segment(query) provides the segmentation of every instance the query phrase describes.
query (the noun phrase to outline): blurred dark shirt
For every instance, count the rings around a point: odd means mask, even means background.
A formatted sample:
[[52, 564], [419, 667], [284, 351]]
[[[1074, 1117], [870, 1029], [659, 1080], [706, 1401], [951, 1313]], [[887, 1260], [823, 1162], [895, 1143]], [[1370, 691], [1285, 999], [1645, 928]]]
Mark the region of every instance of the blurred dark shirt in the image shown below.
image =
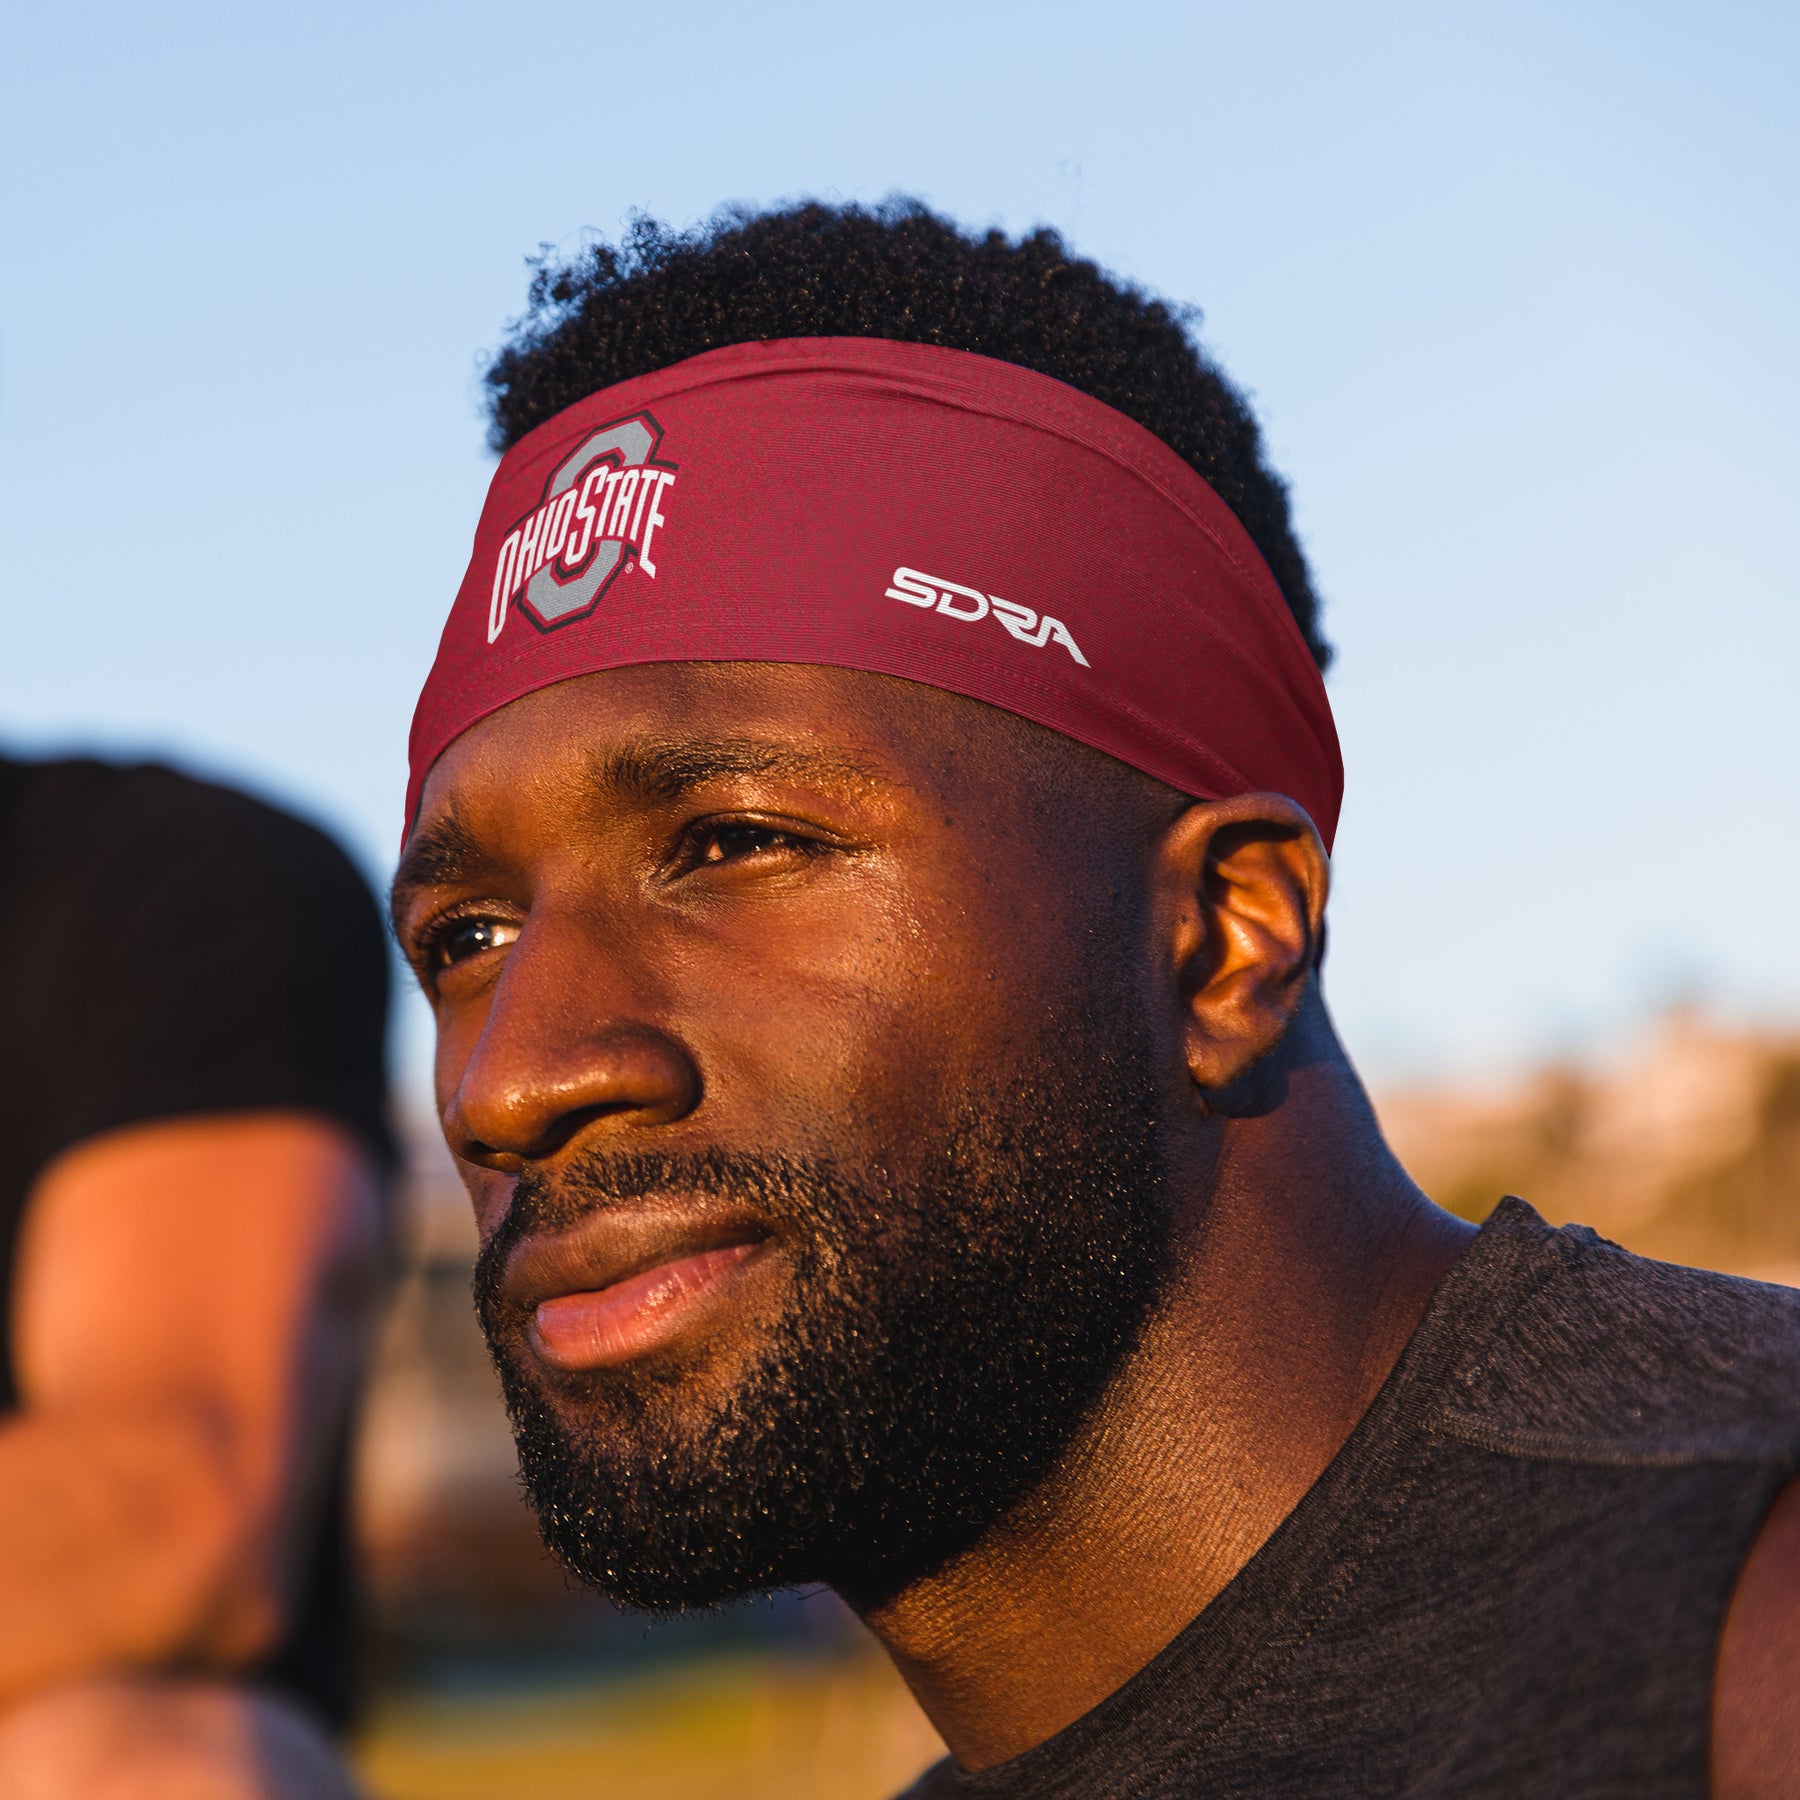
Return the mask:
[[[386, 1165], [394, 1155], [386, 1121], [384, 1053], [390, 975], [383, 929], [368, 886], [327, 836], [263, 803], [154, 765], [116, 766], [85, 759], [33, 764], [0, 759], [0, 1145], [0, 1412], [18, 1405], [10, 1348], [14, 1260], [26, 1203], [39, 1174], [64, 1150], [112, 1128], [187, 1115], [292, 1108], [340, 1120]], [[351, 1707], [350, 1577], [345, 1528], [345, 1459], [341, 1454], [330, 1503], [309, 1561], [300, 1616], [264, 1673], [339, 1723]]]

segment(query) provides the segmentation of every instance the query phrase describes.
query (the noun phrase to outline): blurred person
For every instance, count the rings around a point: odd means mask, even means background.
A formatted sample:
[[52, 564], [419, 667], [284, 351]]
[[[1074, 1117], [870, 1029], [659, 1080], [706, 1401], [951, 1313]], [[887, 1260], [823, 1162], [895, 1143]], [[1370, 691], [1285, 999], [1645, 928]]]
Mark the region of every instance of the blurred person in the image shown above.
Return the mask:
[[[414, 725], [406, 839], [392, 897], [397, 933], [437, 1017], [437, 1101], [483, 1236], [476, 1288], [545, 1538], [573, 1572], [631, 1606], [668, 1611], [813, 1581], [835, 1586], [883, 1643], [951, 1749], [917, 1795], [1702, 1794], [1793, 1794], [1800, 1717], [1800, 1295], [1645, 1261], [1507, 1199], [1479, 1231], [1435, 1207], [1391, 1156], [1321, 997], [1329, 859], [1343, 785], [1312, 583], [1250, 411], [1171, 309], [1069, 255], [1055, 235], [969, 235], [912, 204], [728, 214], [687, 235], [654, 224], [538, 272], [530, 311], [489, 374], [499, 467]], [[1445, 839], [1478, 821], [1420, 819]]]
[[7, 1329], [0, 1381], [0, 1788], [8, 1800], [339, 1800], [353, 1790], [326, 1734], [347, 1718], [352, 1698], [345, 1521], [348, 1423], [386, 1260], [383, 1193], [392, 1156], [385, 1116], [386, 949], [372, 896], [341, 851], [320, 832], [246, 796], [153, 766], [0, 761], [0, 1268]]

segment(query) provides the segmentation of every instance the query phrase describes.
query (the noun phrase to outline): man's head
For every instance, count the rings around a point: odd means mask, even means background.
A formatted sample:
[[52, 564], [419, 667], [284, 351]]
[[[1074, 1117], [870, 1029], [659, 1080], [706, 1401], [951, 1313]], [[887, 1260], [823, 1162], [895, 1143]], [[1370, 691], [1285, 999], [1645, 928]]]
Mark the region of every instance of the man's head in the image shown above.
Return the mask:
[[1258, 423], [1240, 394], [1191, 336], [1199, 313], [1148, 295], [1070, 253], [1056, 233], [1044, 227], [1014, 242], [997, 230], [971, 234], [909, 200], [872, 208], [811, 203], [763, 213], [724, 212], [704, 228], [682, 234], [640, 216], [620, 246], [595, 242], [570, 261], [539, 264], [529, 311], [489, 369], [493, 448], [502, 451], [567, 407], [596, 391], [732, 343], [800, 337], [863, 337], [965, 350], [1043, 373], [1091, 395], [1152, 432], [1187, 462], [1229, 507], [1267, 563], [1320, 669], [1331, 661], [1305, 556], [1293, 533], [1285, 483], [1264, 464]]
[[[1209, 805], [1084, 743], [973, 699], [921, 679], [765, 657], [650, 660], [520, 681], [484, 703], [480, 661], [578, 642], [541, 618], [511, 640], [503, 607], [475, 666], [439, 681], [463, 712], [429, 751], [396, 895], [396, 925], [438, 1014], [438, 1097], [484, 1231], [477, 1292], [548, 1537], [577, 1571], [631, 1602], [670, 1607], [813, 1579], [876, 1600], [959, 1552], [1052, 1475], [1153, 1316], [1173, 1237], [1202, 1223], [1170, 1198], [1204, 1191], [1224, 1096], [1242, 1091], [1310, 992], [1325, 890], [1324, 852], [1305, 812], [1279, 795], [1236, 792]], [[554, 392], [613, 306], [663, 321], [657, 355], [709, 350], [732, 334], [727, 275], [761, 228], [790, 260], [752, 290], [795, 295], [777, 330], [804, 330], [806, 298], [844, 280], [845, 245], [889, 242], [918, 321], [926, 255], [967, 265], [939, 288], [961, 308], [1011, 323], [1021, 250], [966, 240], [920, 215], [809, 212], [733, 227], [708, 245], [640, 237], [637, 275], [596, 257], [584, 295], [567, 284], [501, 364], [499, 417], [523, 391]], [[810, 291], [791, 261], [809, 240], [825, 247]], [[1062, 678], [1083, 706], [1090, 666], [1072, 654]], [[704, 320], [707, 342], [669, 337], [674, 316]], [[1154, 310], [1064, 260], [1123, 309]], [[1040, 669], [1000, 636], [982, 654]], [[640, 598], [683, 595], [632, 570]], [[1097, 327], [1101, 365], [1130, 348]], [[770, 327], [748, 306], [742, 336]], [[621, 372], [602, 358], [591, 387]]]

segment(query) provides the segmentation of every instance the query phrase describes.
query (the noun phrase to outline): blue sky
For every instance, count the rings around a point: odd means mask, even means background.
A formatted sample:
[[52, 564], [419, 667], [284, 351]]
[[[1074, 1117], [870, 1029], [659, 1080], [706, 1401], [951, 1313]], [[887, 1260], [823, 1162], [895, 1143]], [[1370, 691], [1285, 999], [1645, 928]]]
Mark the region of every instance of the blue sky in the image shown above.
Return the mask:
[[96, 4], [9, 7], [0, 44], [0, 740], [163, 752], [270, 792], [339, 828], [373, 875], [385, 875], [401, 805], [405, 729], [487, 482], [477, 372], [523, 299], [527, 253], [617, 231], [634, 206], [687, 223], [724, 201], [914, 193], [973, 224], [1054, 225], [1108, 267], [1204, 310], [1203, 341], [1254, 398], [1295, 503], [1341, 657], [1331, 683], [1349, 768], [1328, 989], [1352, 1048], [1378, 1075], [1484, 1065], [1606, 1040], [1676, 993], [1763, 1015], [1800, 1013], [1797, 616], [1792, 536], [1800, 469], [1795, 91], [1800, 13], [1772, 4], [946, 6], [597, 6]]

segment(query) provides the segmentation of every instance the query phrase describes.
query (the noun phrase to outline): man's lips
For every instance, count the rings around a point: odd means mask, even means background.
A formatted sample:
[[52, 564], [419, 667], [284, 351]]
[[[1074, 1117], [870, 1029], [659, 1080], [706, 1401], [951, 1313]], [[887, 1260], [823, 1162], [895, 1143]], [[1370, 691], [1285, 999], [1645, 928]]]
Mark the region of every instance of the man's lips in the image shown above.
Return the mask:
[[619, 1364], [651, 1352], [698, 1325], [762, 1258], [768, 1230], [752, 1220], [676, 1211], [600, 1210], [567, 1232], [524, 1240], [509, 1258], [502, 1284], [507, 1300], [529, 1316], [527, 1335], [540, 1358], [552, 1367], [573, 1373]]
[[567, 1371], [592, 1369], [627, 1361], [660, 1346], [695, 1321], [693, 1316], [730, 1278], [739, 1265], [759, 1252], [759, 1244], [737, 1244], [675, 1260], [598, 1290], [573, 1293], [544, 1300], [535, 1309], [529, 1334], [542, 1359]]

